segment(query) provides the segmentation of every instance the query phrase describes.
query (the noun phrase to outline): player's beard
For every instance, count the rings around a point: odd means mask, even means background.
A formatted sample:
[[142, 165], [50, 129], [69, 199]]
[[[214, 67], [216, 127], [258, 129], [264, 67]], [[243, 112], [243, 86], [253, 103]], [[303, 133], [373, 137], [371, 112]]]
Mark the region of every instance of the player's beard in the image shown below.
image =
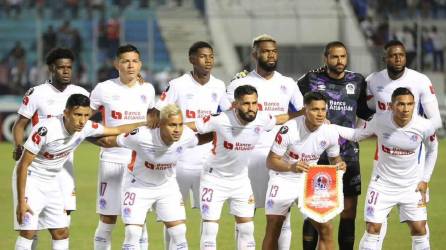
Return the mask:
[[257, 63], [259, 67], [268, 72], [271, 72], [276, 70], [278, 61], [275, 61], [274, 64], [270, 64], [266, 61], [263, 61], [260, 59], [259, 58]]
[[[338, 75], [342, 74], [345, 71], [346, 65], [342, 64], [337, 64], [335, 65], [327, 65], [327, 67], [330, 73], [331, 72], [336, 73]], [[340, 66], [342, 67], [337, 67]]]
[[398, 69], [396, 68], [391, 66], [387, 66], [387, 71], [388, 71], [390, 75], [399, 75], [404, 71], [405, 67], [400, 68], [402, 69]]
[[[245, 113], [240, 111], [240, 109], [238, 113], [240, 117], [240, 118], [246, 122], [251, 122], [255, 120], [257, 112], [250, 111]], [[253, 113], [255, 114], [252, 114]]]

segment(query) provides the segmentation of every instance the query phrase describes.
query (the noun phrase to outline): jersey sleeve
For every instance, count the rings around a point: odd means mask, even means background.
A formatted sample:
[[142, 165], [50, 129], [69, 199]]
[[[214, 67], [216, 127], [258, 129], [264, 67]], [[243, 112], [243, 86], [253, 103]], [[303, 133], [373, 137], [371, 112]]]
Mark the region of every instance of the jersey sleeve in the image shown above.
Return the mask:
[[156, 110], [160, 110], [167, 105], [176, 103], [178, 96], [177, 89], [171, 80], [168, 85], [166, 89], [162, 92], [158, 101], [155, 105]]
[[333, 124], [331, 124], [337, 131], [340, 137], [351, 141], [355, 141], [357, 142], [373, 135], [374, 134], [375, 120], [376, 119], [372, 119], [370, 122], [366, 122], [364, 126], [364, 127], [354, 129], [337, 125]]
[[102, 83], [99, 83], [93, 90], [91, 93], [90, 98], [90, 107], [94, 110], [98, 110], [100, 106], [102, 106], [103, 105], [102, 100], [102, 91], [103, 93]]
[[373, 90], [371, 84], [371, 80], [369, 80], [373, 77], [374, 73], [370, 74], [365, 80], [366, 84], [366, 98], [367, 102], [366, 102], [369, 109], [375, 112], [376, 112], [376, 105]]
[[375, 113], [375, 109], [370, 109], [367, 102], [368, 101], [367, 92], [367, 84], [363, 77], [361, 76], [362, 82], [361, 80], [360, 87], [360, 91], [357, 103], [357, 106], [356, 115], [360, 118], [364, 120], [369, 120], [374, 113]]
[[31, 119], [35, 112], [37, 111], [38, 107], [38, 99], [39, 99], [34, 90], [36, 90], [34, 88], [30, 88], [25, 94], [23, 98], [22, 102], [18, 110], [18, 114], [19, 114], [29, 119]]
[[183, 133], [185, 137], [186, 143], [185, 142], [185, 147], [196, 147], [194, 146], [198, 145], [199, 140], [198, 139], [194, 132], [188, 127], [184, 127]]
[[268, 113], [262, 113], [265, 126], [264, 124], [264, 128], [266, 131], [270, 131], [276, 126], [277, 120], [276, 122], [276, 117]]
[[424, 113], [429, 120], [433, 123], [435, 128], [441, 128], [442, 126], [441, 116], [440, 112], [437, 98], [435, 94], [435, 90], [430, 80], [426, 77], [425, 76], [426, 85], [421, 85], [419, 86], [420, 90], [420, 102], [422, 106], [423, 110]]
[[85, 137], [98, 137], [103, 135], [104, 133], [104, 126], [96, 122], [90, 120], [85, 124], [84, 131]]
[[135, 129], [129, 133], [121, 134], [117, 136], [116, 140], [117, 144], [119, 147], [123, 147], [131, 149], [135, 149], [140, 143], [139, 141], [139, 137], [141, 133], [140, 128], [137, 128]]
[[280, 156], [283, 156], [287, 150], [289, 145], [291, 142], [290, 131], [289, 127], [285, 124], [280, 129], [276, 135], [275, 139], [271, 147], [271, 151], [276, 154]]
[[227, 100], [231, 103], [235, 100], [234, 95], [235, 90], [239, 85], [238, 83], [237, 85], [237, 80], [234, 81], [233, 81], [227, 86], [226, 90], [226, 94]]
[[148, 109], [151, 109], [155, 107], [155, 90], [152, 84], [147, 82], [146, 84], [148, 85], [148, 90], [149, 102]]
[[300, 90], [296, 84], [294, 83], [291, 85], [293, 86], [292, 91], [292, 95], [290, 100], [291, 108], [292, 111], [298, 111], [302, 109], [303, 107], [303, 96]]
[[206, 116], [202, 118], [197, 118], [195, 121], [195, 125], [197, 129], [198, 133], [203, 134], [215, 131], [216, 129], [216, 124], [217, 124], [220, 117], [220, 115], [209, 115], [211, 116]]
[[224, 93], [221, 98], [219, 103], [218, 112], [220, 112], [228, 110], [232, 107], [232, 103], [231, 102], [228, 98], [228, 96]]
[[301, 93], [301, 95], [305, 95], [306, 93], [310, 91], [309, 88], [309, 73], [306, 74], [300, 77], [297, 81], [297, 85]]
[[329, 137], [330, 139], [330, 145], [326, 150], [328, 158], [329, 157], [336, 157], [340, 155], [340, 151], [339, 140], [339, 135], [334, 127], [332, 127]]
[[45, 144], [46, 143], [48, 130], [44, 125], [39, 125], [38, 123], [38, 125], [34, 127], [30, 135], [24, 145], [24, 148], [32, 153], [37, 155]]
[[429, 182], [435, 166], [437, 158], [438, 152], [438, 140], [434, 129], [433, 126], [429, 126], [429, 129], [427, 129], [424, 136], [423, 141], [426, 147], [426, 154], [424, 167], [423, 172], [422, 181]]

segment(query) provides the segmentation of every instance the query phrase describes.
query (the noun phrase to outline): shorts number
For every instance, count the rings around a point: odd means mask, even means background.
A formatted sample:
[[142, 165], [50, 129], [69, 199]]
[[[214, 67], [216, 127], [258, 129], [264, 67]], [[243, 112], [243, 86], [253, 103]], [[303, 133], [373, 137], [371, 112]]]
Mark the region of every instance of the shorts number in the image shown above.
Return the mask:
[[107, 182], [101, 182], [100, 185], [100, 196], [103, 196], [105, 193], [107, 185]]
[[274, 185], [272, 185], [271, 188], [270, 192], [269, 197], [276, 197], [279, 187], [280, 186]]
[[367, 202], [369, 203], [367, 204], [371, 204], [376, 205], [379, 194], [378, 192], [372, 191], [370, 192], [370, 196]]
[[125, 195], [125, 197], [123, 205], [133, 205], [134, 203], [136, 194], [134, 193], [126, 192]]
[[212, 200], [213, 193], [213, 189], [209, 188], [203, 188], [202, 192], [202, 196], [201, 198], [203, 202], [211, 202]]

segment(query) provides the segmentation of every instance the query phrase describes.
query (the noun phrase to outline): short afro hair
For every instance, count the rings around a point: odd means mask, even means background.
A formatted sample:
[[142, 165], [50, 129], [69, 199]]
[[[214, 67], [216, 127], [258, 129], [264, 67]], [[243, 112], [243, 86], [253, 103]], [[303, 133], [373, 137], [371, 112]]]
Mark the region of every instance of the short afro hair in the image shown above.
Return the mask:
[[72, 61], [76, 60], [75, 59], [74, 54], [70, 49], [66, 48], [54, 48], [48, 52], [46, 59], [46, 64], [49, 66], [55, 63], [56, 60], [61, 59], [69, 59]]
[[206, 48], [207, 48], [213, 51], [213, 50], [212, 46], [208, 43], [204, 41], [197, 41], [199, 42], [195, 42], [189, 49], [188, 54], [190, 56], [197, 53], [199, 49]]

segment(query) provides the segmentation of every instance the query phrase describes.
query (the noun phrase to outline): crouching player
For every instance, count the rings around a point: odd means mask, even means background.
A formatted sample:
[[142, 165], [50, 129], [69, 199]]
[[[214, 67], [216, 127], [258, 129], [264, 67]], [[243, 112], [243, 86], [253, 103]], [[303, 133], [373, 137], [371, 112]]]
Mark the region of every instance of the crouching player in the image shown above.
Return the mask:
[[70, 155], [86, 137], [116, 135], [130, 131], [144, 123], [129, 124], [113, 128], [108, 128], [88, 120], [91, 115], [90, 102], [89, 98], [81, 94], [73, 94], [68, 98], [63, 116], [48, 118], [35, 125], [31, 134], [24, 146], [24, 152], [13, 172], [13, 187], [14, 207], [16, 208], [14, 229], [20, 231], [16, 242], [15, 249], [30, 250], [34, 236], [41, 225], [49, 229], [52, 237], [52, 250], [64, 250], [69, 248], [68, 218], [64, 208], [62, 191], [56, 179], [56, 175], [60, 172], [65, 162], [69, 159]]

